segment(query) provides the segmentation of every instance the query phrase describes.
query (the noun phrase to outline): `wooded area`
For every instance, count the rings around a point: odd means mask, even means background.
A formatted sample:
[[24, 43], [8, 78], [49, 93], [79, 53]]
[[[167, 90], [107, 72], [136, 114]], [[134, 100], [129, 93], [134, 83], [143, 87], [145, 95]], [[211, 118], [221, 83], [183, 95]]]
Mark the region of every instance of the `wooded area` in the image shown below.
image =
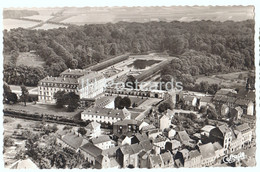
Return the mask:
[[4, 30], [4, 54], [17, 54], [14, 52], [26, 52], [34, 50], [46, 63], [42, 68], [33, 69], [30, 67], [21, 67], [15, 65], [15, 58], [8, 64], [4, 64], [4, 80], [9, 84], [20, 84], [21, 73], [23, 76], [24, 85], [36, 86], [38, 81], [47, 75], [56, 76], [61, 72], [68, 68], [83, 68], [91, 64], [95, 64], [100, 61], [118, 55], [126, 53], [142, 53], [153, 50], [158, 52], [162, 52], [166, 51], [177, 58], [172, 60], [170, 64], [162, 70], [162, 75], [169, 74], [182, 81], [189, 82], [193, 80], [192, 76], [203, 74], [210, 74], [218, 72], [222, 73], [245, 70], [254, 69], [254, 20], [246, 20], [248, 21], [236, 22], [231, 21], [221, 22], [205, 21], [183, 22], [174, 21], [169, 23], [165, 22], [133, 23], [121, 22], [114, 24], [109, 23], [105, 24], [77, 26], [70, 26], [67, 28], [44, 30], [28, 30], [20, 28], [9, 31]]

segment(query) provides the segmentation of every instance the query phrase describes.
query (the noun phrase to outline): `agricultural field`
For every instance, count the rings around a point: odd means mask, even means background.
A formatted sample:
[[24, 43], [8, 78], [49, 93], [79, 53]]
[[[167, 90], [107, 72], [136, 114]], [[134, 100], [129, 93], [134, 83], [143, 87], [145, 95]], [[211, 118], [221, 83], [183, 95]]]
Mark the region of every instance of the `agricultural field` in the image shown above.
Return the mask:
[[244, 86], [246, 84], [246, 80], [249, 73], [255, 73], [252, 71], [244, 71], [240, 72], [237, 72], [225, 74], [214, 75], [208, 76], [202, 76], [197, 78], [196, 83], [200, 83], [202, 81], [206, 81], [210, 84], [214, 84], [215, 83], [228, 88], [231, 87], [229, 88], [240, 86]]
[[46, 23], [48, 24], [43, 24], [42, 26], [34, 28], [34, 29], [38, 30], [41, 29], [45, 30], [52, 29], [62, 28], [66, 28], [67, 26], [62, 25], [52, 24]]
[[82, 14], [73, 16], [66, 19], [60, 22], [64, 23], [68, 23], [77, 25], [92, 24], [100, 24], [104, 23], [111, 22], [114, 20], [114, 16], [110, 14], [105, 13], [101, 14], [103, 13], [98, 14], [94, 13], [89, 13], [85, 14]]
[[24, 17], [22, 18], [37, 20], [46, 21], [54, 17], [50, 15], [35, 15], [33, 16]]
[[9, 30], [8, 31], [12, 29], [21, 27], [22, 28], [29, 28], [34, 26], [40, 23], [37, 22], [24, 20], [10, 19], [3, 19], [3, 29]]

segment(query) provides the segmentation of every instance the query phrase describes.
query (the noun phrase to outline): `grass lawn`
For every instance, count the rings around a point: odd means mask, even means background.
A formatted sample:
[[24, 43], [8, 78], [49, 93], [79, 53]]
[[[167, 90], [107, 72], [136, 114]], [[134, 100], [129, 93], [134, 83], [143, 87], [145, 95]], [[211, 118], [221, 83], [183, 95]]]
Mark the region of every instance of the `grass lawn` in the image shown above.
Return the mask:
[[[202, 81], [206, 81], [210, 84], [214, 84], [215, 83], [221, 85], [219, 86], [230, 87], [244, 86], [246, 84], [246, 80], [248, 73], [252, 73], [252, 71], [244, 71], [240, 72], [236, 72], [225, 74], [214, 75], [208, 76], [202, 76], [197, 78], [196, 83], [200, 83]], [[241, 73], [242, 77], [240, 79], [239, 76]]]
[[[27, 66], [38, 67], [42, 67], [45, 63], [38, 55], [28, 52], [20, 52], [18, 57], [17, 60], [16, 64], [17, 66], [22, 65]], [[11, 57], [10, 55], [6, 54], [4, 54], [4, 62], [5, 64], [9, 62]]]

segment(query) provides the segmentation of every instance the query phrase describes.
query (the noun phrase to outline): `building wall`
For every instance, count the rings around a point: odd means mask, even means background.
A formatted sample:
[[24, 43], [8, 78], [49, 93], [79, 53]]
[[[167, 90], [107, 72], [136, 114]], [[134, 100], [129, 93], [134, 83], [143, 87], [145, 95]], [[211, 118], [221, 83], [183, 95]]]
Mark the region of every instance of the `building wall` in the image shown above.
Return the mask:
[[[65, 87], [60, 87], [59, 84], [53, 84], [43, 83], [43, 84], [38, 86], [38, 101], [42, 103], [54, 103], [57, 101], [54, 98], [55, 93], [59, 91], [72, 92], [78, 93], [76, 88], [66, 88], [68, 85], [68, 84], [61, 84]], [[73, 87], [77, 87], [77, 85], [73, 84], [69, 84], [69, 85], [69, 86]]]
[[115, 117], [101, 116], [97, 114], [98, 115], [90, 115], [86, 113], [82, 112], [81, 115], [81, 119], [85, 121], [87, 120], [94, 121], [101, 123], [113, 124], [114, 123], [120, 120], [123, 120], [119, 117], [117, 118]]
[[200, 155], [201, 156], [194, 157], [190, 159], [186, 160], [185, 159], [184, 166], [186, 168], [198, 168], [202, 167], [202, 156]]
[[111, 141], [106, 141], [108, 142], [97, 143], [99, 144], [93, 144], [103, 150], [109, 149], [109, 148], [113, 147], [113, 145]]

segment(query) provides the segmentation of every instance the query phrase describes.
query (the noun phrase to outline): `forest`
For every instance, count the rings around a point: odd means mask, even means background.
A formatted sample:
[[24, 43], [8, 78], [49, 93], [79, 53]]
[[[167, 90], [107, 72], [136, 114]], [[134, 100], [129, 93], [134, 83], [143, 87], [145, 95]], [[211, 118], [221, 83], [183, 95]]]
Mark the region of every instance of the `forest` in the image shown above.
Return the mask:
[[[4, 80], [9, 84], [21, 84], [21, 75], [23, 76], [23, 85], [36, 86], [38, 81], [47, 75], [52, 76], [58, 76], [58, 74], [68, 68], [83, 68], [125, 53], [132, 53], [141, 54], [149, 51], [166, 52], [172, 56], [176, 57], [161, 71], [161, 75], [171, 75], [180, 80], [186, 83], [192, 83], [193, 76], [200, 75], [209, 75], [215, 73], [226, 73], [230, 72], [254, 69], [254, 21], [252, 20], [238, 22], [230, 21], [221, 22], [213, 21], [204, 21], [182, 22], [175, 21], [169, 22], [129, 23], [125, 22], [77, 26], [70, 26], [67, 28], [44, 30], [28, 30], [20, 28], [9, 30], [11, 31], [4, 30], [4, 55], [16, 54], [20, 52], [34, 51], [45, 61], [45, 65], [41, 68], [24, 67], [16, 66], [16, 58], [4, 65]], [[31, 79], [32, 74], [34, 79]]]

